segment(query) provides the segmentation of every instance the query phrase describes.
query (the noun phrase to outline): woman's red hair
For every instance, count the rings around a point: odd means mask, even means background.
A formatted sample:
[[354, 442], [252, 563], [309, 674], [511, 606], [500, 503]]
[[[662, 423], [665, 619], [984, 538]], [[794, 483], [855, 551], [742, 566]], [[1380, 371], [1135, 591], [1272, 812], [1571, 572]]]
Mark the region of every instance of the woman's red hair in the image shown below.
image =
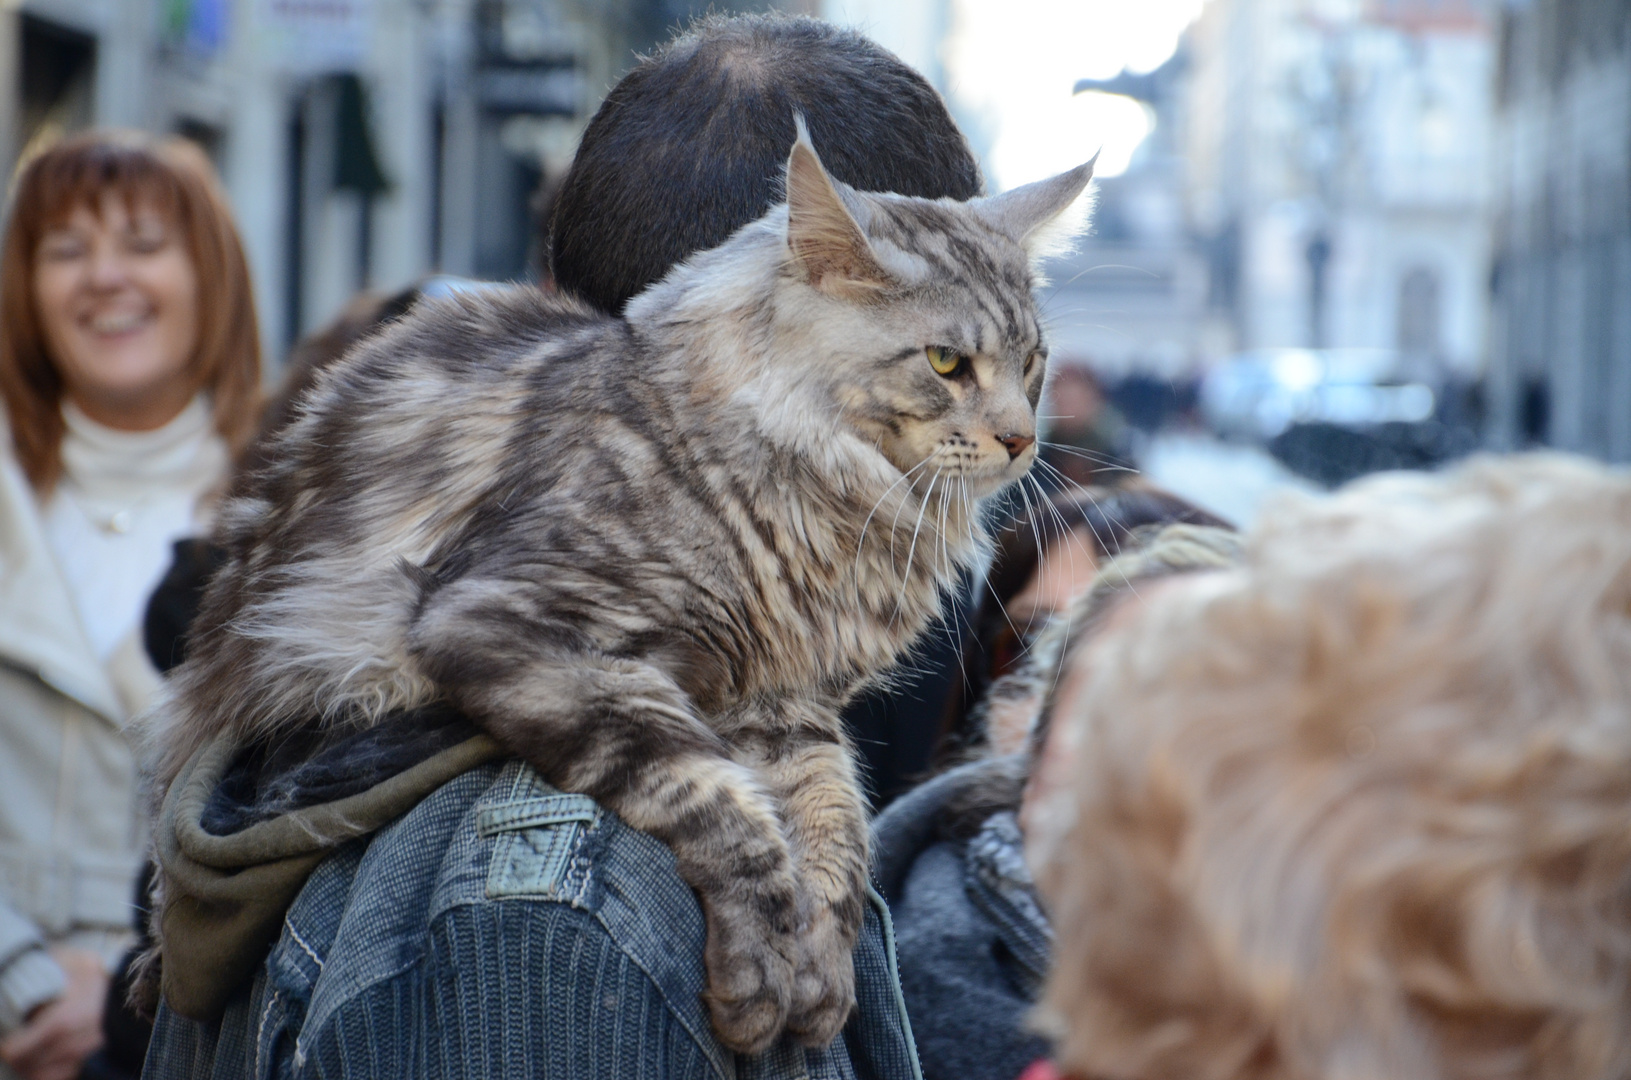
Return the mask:
[[95, 131], [67, 139], [32, 159], [18, 176], [0, 255], [0, 387], [19, 464], [37, 492], [50, 492], [61, 472], [63, 380], [47, 348], [34, 293], [34, 260], [41, 238], [83, 205], [100, 214], [103, 195], [111, 192], [167, 215], [184, 236], [198, 282], [198, 338], [189, 369], [197, 387], [210, 395], [215, 426], [235, 455], [253, 434], [258, 414], [261, 362], [258, 326], [246, 256], [212, 165], [197, 146], [180, 138], [160, 139], [133, 132]]

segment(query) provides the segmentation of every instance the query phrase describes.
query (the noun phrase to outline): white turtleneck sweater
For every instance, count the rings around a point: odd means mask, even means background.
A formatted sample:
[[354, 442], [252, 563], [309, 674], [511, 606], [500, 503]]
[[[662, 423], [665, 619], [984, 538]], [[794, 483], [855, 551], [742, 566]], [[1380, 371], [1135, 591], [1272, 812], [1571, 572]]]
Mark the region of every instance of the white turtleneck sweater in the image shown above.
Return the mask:
[[208, 402], [201, 394], [167, 425], [147, 433], [121, 431], [98, 424], [66, 400], [62, 406], [66, 429], [62, 445], [63, 476], [42, 510], [46, 536], [73, 597], [88, 638], [99, 659], [105, 663], [122, 640], [142, 623], [148, 597], [171, 563], [173, 541], [206, 532], [207, 514], [201, 513], [201, 498], [224, 480], [230, 459], [224, 442], [214, 430]]

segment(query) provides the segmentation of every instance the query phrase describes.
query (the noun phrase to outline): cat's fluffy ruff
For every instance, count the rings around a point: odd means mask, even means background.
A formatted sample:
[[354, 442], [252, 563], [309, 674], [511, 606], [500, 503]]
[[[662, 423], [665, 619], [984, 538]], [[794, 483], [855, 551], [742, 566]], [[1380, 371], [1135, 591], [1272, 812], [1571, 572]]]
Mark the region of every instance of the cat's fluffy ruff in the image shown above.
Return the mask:
[[[1032, 437], [1045, 364], [1024, 241], [1086, 187], [1089, 168], [993, 199], [964, 205], [853, 192], [833, 184], [803, 140], [788, 162], [788, 204], [679, 268], [630, 305], [625, 323], [523, 288], [426, 304], [323, 376], [250, 492], [225, 508], [220, 535], [230, 558], [205, 597], [190, 656], [155, 715], [160, 791], [199, 746], [223, 731], [247, 742], [313, 723], [365, 724], [440, 696], [450, 699], [560, 787], [589, 794], [671, 846], [708, 919], [709, 1000], [719, 1036], [736, 1050], [760, 1051], [784, 1030], [823, 1044], [839, 1031], [853, 1004], [851, 950], [861, 920], [866, 868], [865, 813], [837, 710], [856, 688], [888, 667], [937, 611], [941, 591], [982, 545], [976, 504], [1029, 467], [1034, 446], [1012, 456], [1002, 437]], [[933, 344], [970, 357], [958, 377], [936, 375], [924, 355]]]

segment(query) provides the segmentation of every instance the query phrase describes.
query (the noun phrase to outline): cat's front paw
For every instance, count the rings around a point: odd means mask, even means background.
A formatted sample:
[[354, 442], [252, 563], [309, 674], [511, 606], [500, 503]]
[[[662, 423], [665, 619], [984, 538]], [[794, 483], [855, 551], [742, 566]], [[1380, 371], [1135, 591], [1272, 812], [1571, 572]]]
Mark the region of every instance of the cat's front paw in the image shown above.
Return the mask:
[[705, 956], [709, 985], [703, 997], [709, 1006], [716, 1035], [730, 1050], [751, 1055], [766, 1051], [784, 1031], [793, 1000], [798, 948], [793, 921], [794, 903], [790, 886], [785, 897], [766, 895], [749, 901], [708, 903], [708, 939]]
[[799, 936], [800, 956], [795, 978], [793, 1002], [787, 1029], [804, 1045], [814, 1048], [827, 1047], [842, 1030], [855, 1006], [855, 980], [853, 951], [858, 932], [858, 920], [842, 919], [832, 907], [822, 906], [808, 919]]

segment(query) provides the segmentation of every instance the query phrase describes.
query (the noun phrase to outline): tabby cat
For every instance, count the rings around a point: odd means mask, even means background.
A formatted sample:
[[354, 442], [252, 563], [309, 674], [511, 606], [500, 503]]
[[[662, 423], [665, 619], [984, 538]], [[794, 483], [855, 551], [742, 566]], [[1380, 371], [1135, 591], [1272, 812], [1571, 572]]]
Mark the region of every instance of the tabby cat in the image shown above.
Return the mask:
[[943, 590], [980, 552], [979, 503], [1030, 467], [1046, 352], [1032, 295], [1032, 260], [1089, 183], [1093, 164], [997, 197], [963, 204], [857, 192], [830, 179], [802, 130], [787, 162], [785, 202], [714, 250], [696, 255], [633, 301], [620, 321], [526, 287], [429, 302], [325, 373], [269, 457], [273, 464], [224, 508], [220, 536], [228, 551], [162, 709], [163, 785], [204, 742], [223, 734], [249, 742], [314, 724], [363, 726], [434, 700], [450, 701], [559, 788], [587, 794], [669, 845], [706, 913], [708, 1002], [718, 1035], [733, 1050], [759, 1052], [785, 1031], [822, 1046], [839, 1032], [853, 1006], [852, 950], [862, 919], [868, 860], [866, 812], [838, 710], [861, 685], [885, 672], [937, 612]]

